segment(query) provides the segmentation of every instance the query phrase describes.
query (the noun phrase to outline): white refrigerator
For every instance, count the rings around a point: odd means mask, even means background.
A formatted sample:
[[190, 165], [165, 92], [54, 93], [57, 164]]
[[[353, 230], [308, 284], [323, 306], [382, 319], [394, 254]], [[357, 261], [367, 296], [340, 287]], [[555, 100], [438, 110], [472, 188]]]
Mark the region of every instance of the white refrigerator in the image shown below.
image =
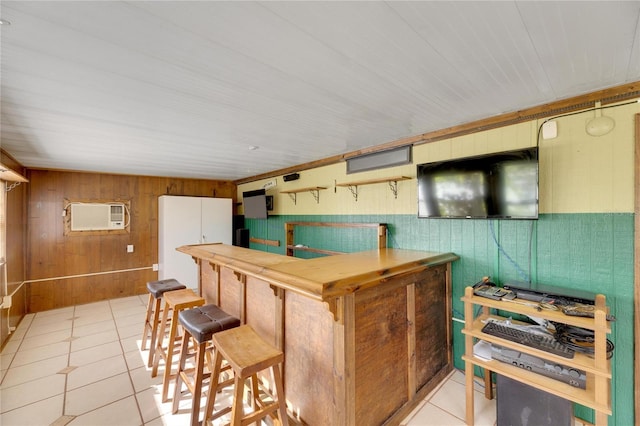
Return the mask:
[[159, 197], [158, 204], [158, 222], [159, 226], [158, 235], [158, 279], [174, 278], [184, 285], [197, 291], [199, 283], [197, 265], [190, 255], [176, 251], [176, 248], [185, 245], [212, 243], [232, 244], [232, 199], [226, 198], [175, 196], [164, 195]]

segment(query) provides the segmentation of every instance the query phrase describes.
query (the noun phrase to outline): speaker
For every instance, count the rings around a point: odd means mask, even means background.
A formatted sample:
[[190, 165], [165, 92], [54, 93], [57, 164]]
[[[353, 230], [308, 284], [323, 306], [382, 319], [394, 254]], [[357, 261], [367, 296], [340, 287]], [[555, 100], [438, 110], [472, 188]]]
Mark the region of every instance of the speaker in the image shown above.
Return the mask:
[[496, 403], [497, 413], [497, 424], [509, 426], [573, 426], [573, 409], [571, 401], [567, 400], [498, 374], [496, 374], [497, 399]]
[[250, 242], [250, 238], [249, 229], [245, 228], [240, 228], [236, 230], [236, 232], [235, 245], [240, 247], [249, 248]]
[[291, 173], [293, 174], [285, 175], [284, 174], [283, 179], [285, 182], [292, 181], [299, 179], [300, 175], [297, 173]]

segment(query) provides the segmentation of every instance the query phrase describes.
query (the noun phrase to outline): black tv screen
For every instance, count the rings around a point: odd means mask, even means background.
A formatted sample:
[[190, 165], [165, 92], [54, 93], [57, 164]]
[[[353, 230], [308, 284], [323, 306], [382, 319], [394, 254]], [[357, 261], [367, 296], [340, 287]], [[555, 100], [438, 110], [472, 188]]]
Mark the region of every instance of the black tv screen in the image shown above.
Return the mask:
[[513, 219], [538, 219], [538, 148], [528, 148], [519, 150], [503, 152], [486, 155], [421, 164], [417, 166], [418, 200], [418, 217], [425, 218], [490, 218]]
[[266, 192], [263, 188], [259, 190], [243, 192], [243, 199], [244, 217], [254, 219], [267, 219], [268, 215], [267, 209]]

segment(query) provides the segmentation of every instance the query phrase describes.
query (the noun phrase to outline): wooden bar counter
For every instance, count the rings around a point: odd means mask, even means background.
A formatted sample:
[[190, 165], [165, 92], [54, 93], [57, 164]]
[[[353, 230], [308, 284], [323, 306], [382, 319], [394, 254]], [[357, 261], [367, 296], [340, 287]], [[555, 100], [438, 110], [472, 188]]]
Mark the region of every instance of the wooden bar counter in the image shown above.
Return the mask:
[[452, 369], [451, 294], [451, 262], [458, 259], [457, 255], [398, 249], [383, 249], [304, 260], [287, 256], [220, 244], [181, 246], [177, 250], [192, 256], [200, 268], [200, 290], [207, 303], [214, 303], [251, 326], [267, 341], [283, 350], [285, 354], [284, 374], [285, 392], [291, 419], [296, 423], [325, 426], [398, 424]]

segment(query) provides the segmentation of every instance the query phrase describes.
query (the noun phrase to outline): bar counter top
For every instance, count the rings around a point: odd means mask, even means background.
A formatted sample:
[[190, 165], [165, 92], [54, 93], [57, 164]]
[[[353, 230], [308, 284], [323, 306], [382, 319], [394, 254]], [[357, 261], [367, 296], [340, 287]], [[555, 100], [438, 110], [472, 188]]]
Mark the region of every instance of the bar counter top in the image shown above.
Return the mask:
[[413, 250], [388, 248], [309, 259], [304, 259], [222, 244], [203, 244], [182, 246], [176, 249], [197, 259], [211, 262], [250, 276], [258, 277], [278, 287], [301, 294], [316, 300], [327, 301], [360, 290], [382, 284], [390, 278], [417, 273], [430, 267], [455, 261], [460, 258], [452, 253], [442, 253]]

